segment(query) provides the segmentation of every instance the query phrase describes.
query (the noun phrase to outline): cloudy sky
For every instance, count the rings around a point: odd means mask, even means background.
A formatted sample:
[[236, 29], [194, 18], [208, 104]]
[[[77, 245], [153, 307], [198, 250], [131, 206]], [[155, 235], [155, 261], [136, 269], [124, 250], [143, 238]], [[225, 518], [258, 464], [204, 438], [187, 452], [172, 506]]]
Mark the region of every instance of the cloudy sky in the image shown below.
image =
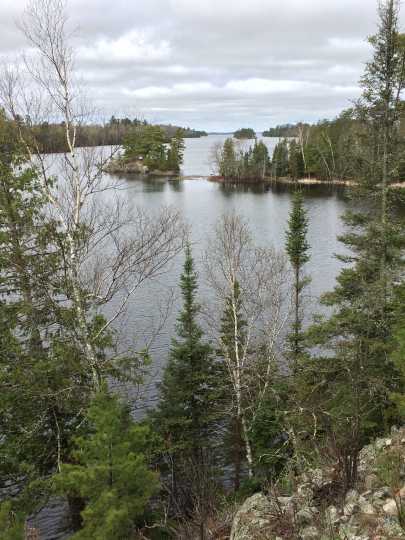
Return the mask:
[[[78, 28], [75, 43], [78, 70], [96, 107], [104, 116], [141, 116], [151, 121], [174, 123], [212, 131], [232, 130], [242, 126], [251, 126], [258, 130], [281, 123], [301, 121], [313, 121], [334, 116], [358, 96], [358, 81], [370, 52], [365, 37], [374, 32], [376, 25], [376, 1], [372, 0], [67, 0], [72, 28]], [[25, 0], [0, 0], [0, 56], [13, 55], [24, 48], [25, 42], [15, 25], [24, 8]], [[404, 13], [400, 22], [405, 22]]]

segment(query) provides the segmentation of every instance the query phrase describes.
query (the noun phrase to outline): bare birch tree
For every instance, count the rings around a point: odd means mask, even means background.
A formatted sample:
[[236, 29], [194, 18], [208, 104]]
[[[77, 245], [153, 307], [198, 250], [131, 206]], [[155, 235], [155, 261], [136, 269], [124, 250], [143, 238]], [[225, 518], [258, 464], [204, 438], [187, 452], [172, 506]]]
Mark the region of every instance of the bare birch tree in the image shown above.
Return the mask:
[[[288, 317], [288, 275], [285, 257], [271, 248], [259, 248], [254, 245], [248, 224], [236, 214], [225, 215], [218, 223], [205, 254], [205, 265], [208, 282], [214, 292], [214, 298], [209, 310], [208, 320], [219, 351], [225, 362], [229, 379], [229, 401], [238, 421], [241, 426], [249, 475], [253, 475], [254, 456], [250, 438], [250, 429], [263, 403], [272, 381], [274, 363], [276, 359], [279, 340]], [[228, 314], [228, 331], [224, 333], [221, 319], [226, 310]]]
[[310, 126], [302, 123], [297, 124], [298, 132], [298, 142], [302, 157], [304, 165], [304, 170], [306, 174], [307, 172], [307, 161], [305, 151], [306, 146], [307, 146], [310, 134], [311, 128]]
[[[18, 126], [31, 161], [39, 170], [42, 188], [47, 197], [50, 211], [60, 226], [60, 244], [56, 247], [62, 254], [63, 266], [62, 293], [75, 314], [74, 333], [79, 343], [92, 376], [94, 388], [98, 388], [102, 369], [96, 343], [109, 331], [116, 320], [124, 311], [130, 298], [146, 279], [159, 275], [168, 263], [182, 248], [183, 228], [178, 214], [167, 207], [156, 216], [149, 216], [140, 209], [131, 209], [115, 183], [108, 182], [102, 173], [106, 160], [112, 157], [95, 148], [78, 150], [76, 146], [77, 131], [81, 123], [86, 122], [88, 108], [75, 78], [74, 50], [71, 45], [68, 18], [63, 0], [32, 0], [27, 6], [20, 26], [33, 52], [24, 62], [24, 73], [17, 69], [6, 68], [3, 73], [0, 89], [1, 104]], [[56, 165], [50, 163], [49, 157], [42, 155], [32, 125], [35, 121], [54, 118], [63, 123], [65, 130], [66, 152], [57, 158]], [[94, 315], [107, 306], [109, 317], [95, 331], [92, 322]]]

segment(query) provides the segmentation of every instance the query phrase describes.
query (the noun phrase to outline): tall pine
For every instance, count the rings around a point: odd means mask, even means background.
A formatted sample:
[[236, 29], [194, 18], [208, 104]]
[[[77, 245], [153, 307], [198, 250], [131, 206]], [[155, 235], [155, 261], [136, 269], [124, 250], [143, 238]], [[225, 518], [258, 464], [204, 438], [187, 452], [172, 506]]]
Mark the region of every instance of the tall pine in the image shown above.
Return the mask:
[[198, 322], [200, 307], [196, 299], [198, 285], [190, 245], [186, 247], [184, 268], [180, 280], [183, 302], [183, 306], [177, 320], [177, 336], [173, 338], [169, 358], [160, 388], [160, 403], [154, 416], [156, 427], [163, 439], [163, 454], [167, 457], [168, 468], [164, 474], [169, 479], [170, 504], [171, 510], [177, 514], [192, 513], [199, 509], [200, 531], [204, 531], [209, 496], [207, 492], [216, 464], [216, 450], [218, 443], [218, 411], [219, 381], [217, 364], [211, 346], [203, 340], [203, 332]]
[[292, 207], [290, 212], [286, 234], [286, 250], [293, 272], [293, 319], [292, 330], [289, 336], [289, 340], [290, 350], [293, 362], [293, 367], [296, 369], [300, 354], [303, 352], [302, 343], [303, 337], [302, 328], [303, 290], [309, 282], [309, 278], [304, 275], [304, 266], [310, 260], [309, 251], [310, 247], [307, 240], [308, 226], [308, 220], [306, 211], [303, 205], [303, 200], [302, 193], [296, 189], [293, 196]]
[[393, 413], [390, 397], [400, 382], [400, 375], [391, 361], [392, 338], [395, 324], [396, 285], [401, 276], [405, 243], [404, 228], [395, 209], [396, 190], [389, 188], [396, 180], [401, 144], [399, 133], [400, 96], [404, 85], [404, 53], [398, 31], [399, 3], [395, 0], [385, 0], [379, 4], [379, 26], [377, 34], [369, 40], [375, 50], [372, 61], [368, 63], [362, 81], [363, 95], [356, 108], [358, 127], [356, 174], [359, 185], [354, 194], [360, 194], [356, 207], [344, 216], [347, 231], [340, 239], [345, 247], [345, 254], [339, 258], [346, 265], [338, 276], [335, 289], [323, 297], [323, 303], [331, 309], [332, 315], [311, 330], [315, 345], [326, 354], [314, 364], [312, 385], [309, 386], [307, 405], [312, 416], [317, 419], [318, 433], [326, 434], [326, 443], [333, 450], [341, 471], [345, 489], [351, 487], [356, 479], [358, 454], [363, 445], [390, 422]]

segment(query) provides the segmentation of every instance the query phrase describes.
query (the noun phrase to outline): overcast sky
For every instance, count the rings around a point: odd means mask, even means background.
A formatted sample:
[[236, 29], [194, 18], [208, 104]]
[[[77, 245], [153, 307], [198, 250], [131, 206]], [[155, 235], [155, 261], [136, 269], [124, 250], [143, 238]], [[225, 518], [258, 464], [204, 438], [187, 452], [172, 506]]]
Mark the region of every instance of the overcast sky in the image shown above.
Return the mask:
[[[333, 117], [359, 95], [358, 81], [370, 52], [366, 39], [376, 28], [376, 0], [67, 0], [72, 27], [79, 29], [75, 44], [77, 50], [77, 67], [87, 87], [87, 92], [97, 108], [104, 116], [141, 116], [151, 121], [179, 124], [212, 131], [232, 130], [245, 125], [260, 130], [280, 123], [315, 120]], [[12, 55], [22, 50], [26, 42], [14, 25], [25, 5], [25, 0], [0, 0], [0, 55]]]

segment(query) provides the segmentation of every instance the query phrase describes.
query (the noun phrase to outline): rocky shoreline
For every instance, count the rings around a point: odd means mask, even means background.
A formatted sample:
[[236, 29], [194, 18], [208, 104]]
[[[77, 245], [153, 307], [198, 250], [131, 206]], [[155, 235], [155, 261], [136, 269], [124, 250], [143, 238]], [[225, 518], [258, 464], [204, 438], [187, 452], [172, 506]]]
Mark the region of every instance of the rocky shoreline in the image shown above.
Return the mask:
[[137, 160], [135, 161], [128, 161], [122, 158], [118, 158], [110, 160], [108, 164], [103, 167], [103, 172], [110, 174], [123, 175], [128, 174], [132, 175], [149, 176], [176, 177], [180, 176], [178, 172], [169, 170], [170, 171], [151, 170], [143, 163]]
[[[373, 443], [363, 448], [359, 457], [359, 474], [356, 486], [343, 496], [338, 493], [334, 468], [329, 467], [308, 470], [296, 479], [295, 487], [289, 494], [275, 489], [268, 493], [258, 493], [246, 500], [234, 517], [230, 540], [254, 540], [258, 539], [275, 540], [291, 539], [310, 540], [395, 540], [405, 539], [404, 513], [405, 509], [405, 428], [398, 429], [394, 428], [390, 437], [378, 439]], [[392, 482], [387, 486], [387, 471], [381, 463], [381, 458], [389, 464], [391, 457], [398, 467], [395, 471], [395, 479], [391, 473]]]
[[[265, 184], [278, 184], [297, 185], [295, 184], [310, 186], [321, 185], [328, 186], [332, 185], [348, 187], [354, 187], [358, 185], [357, 181], [351, 180], [336, 179], [328, 181], [315, 178], [307, 178], [293, 179], [289, 177], [284, 177], [274, 178], [266, 176], [261, 182]], [[260, 183], [256, 180], [244, 180], [232, 179], [234, 180], [226, 179], [221, 176], [208, 176], [208, 181], [227, 184], [251, 184]], [[390, 185], [390, 188], [395, 189], [405, 189], [405, 182], [396, 182]]]

